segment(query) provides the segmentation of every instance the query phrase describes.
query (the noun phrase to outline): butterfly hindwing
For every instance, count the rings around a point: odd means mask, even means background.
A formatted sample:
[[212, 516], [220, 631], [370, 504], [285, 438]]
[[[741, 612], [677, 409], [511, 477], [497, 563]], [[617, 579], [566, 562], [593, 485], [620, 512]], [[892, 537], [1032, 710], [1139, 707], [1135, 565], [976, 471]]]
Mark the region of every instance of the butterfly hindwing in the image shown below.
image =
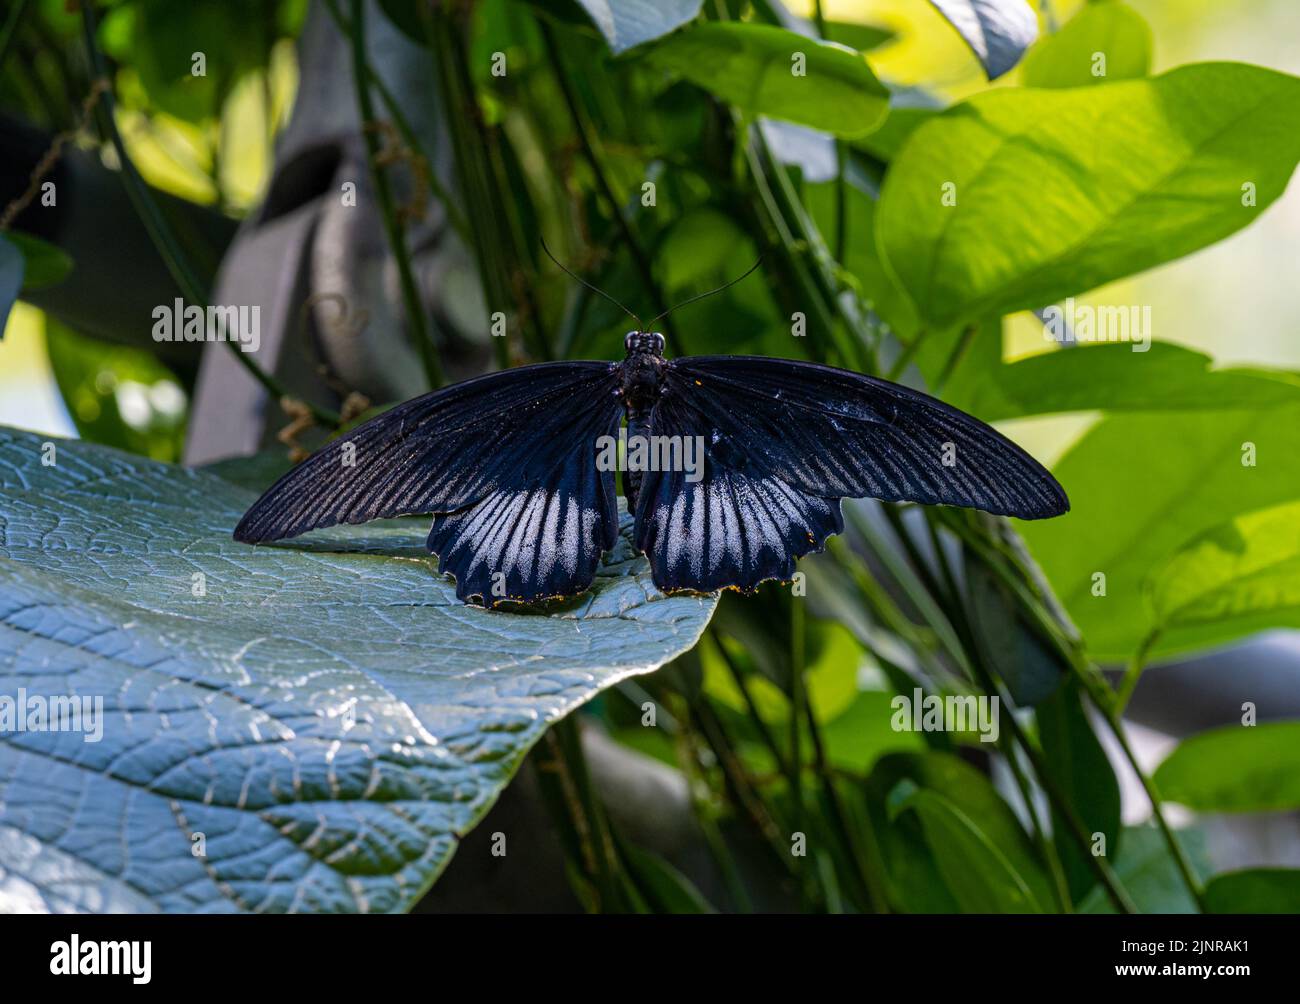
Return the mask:
[[613, 473], [596, 471], [594, 442], [601, 434], [615, 434], [622, 412], [617, 366], [600, 362], [570, 362], [521, 367], [471, 380], [399, 405], [335, 440], [281, 478], [247, 512], [234, 533], [237, 540], [256, 543], [291, 537], [317, 528], [410, 514], [436, 514], [428, 545], [440, 556], [442, 570], [456, 574], [459, 598], [479, 597], [490, 605], [502, 597], [529, 600], [580, 592], [591, 583], [601, 551], [612, 546], [617, 534]]
[[749, 592], [768, 579], [788, 580], [795, 571], [795, 559], [822, 547], [827, 537], [843, 530], [839, 499], [805, 493], [771, 474], [737, 469], [739, 460], [709, 448], [709, 431], [676, 395], [664, 394], [653, 410], [647, 431], [652, 436], [701, 437], [706, 447], [698, 481], [682, 470], [646, 471], [636, 510], [636, 544], [648, 555], [655, 584], [667, 592], [678, 590], [708, 591], [731, 587]]
[[599, 436], [616, 436], [621, 409], [605, 414], [589, 413], [560, 439], [567, 447], [550, 471], [543, 472], [535, 484], [502, 486], [467, 508], [436, 516], [428, 538], [428, 549], [440, 556], [440, 570], [454, 575], [459, 599], [476, 598], [489, 607], [505, 599], [532, 601], [581, 593], [591, 584], [601, 554], [616, 544], [618, 521], [613, 474], [596, 470], [595, 445]]
[[775, 476], [793, 488], [827, 497], [872, 497], [884, 500], [957, 505], [1028, 519], [1059, 515], [1070, 508], [1064, 491], [1047, 470], [1010, 440], [977, 419], [927, 395], [890, 382], [814, 363], [761, 357], [705, 356], [676, 359], [666, 365], [663, 398], [673, 398], [691, 413], [691, 423], [710, 437], [711, 450], [746, 470]]

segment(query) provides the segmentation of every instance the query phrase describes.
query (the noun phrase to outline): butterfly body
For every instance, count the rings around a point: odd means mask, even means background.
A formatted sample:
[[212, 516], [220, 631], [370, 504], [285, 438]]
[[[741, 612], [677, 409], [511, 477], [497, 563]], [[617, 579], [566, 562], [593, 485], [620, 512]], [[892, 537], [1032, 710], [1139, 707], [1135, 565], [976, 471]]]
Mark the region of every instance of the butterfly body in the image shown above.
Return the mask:
[[[1066, 494], [1046, 470], [1009, 440], [971, 416], [909, 388], [853, 372], [801, 361], [737, 356], [664, 358], [664, 339], [657, 332], [633, 331], [626, 336], [624, 361], [546, 363], [490, 374], [407, 401], [336, 439], [282, 478], [248, 510], [233, 536], [255, 544], [291, 537], [318, 527], [412, 514], [435, 516], [427, 543], [465, 602], [534, 601], [584, 592], [592, 583], [601, 554], [615, 546], [618, 528], [614, 470], [598, 458], [626, 421], [623, 481], [636, 547], [647, 555], [655, 584], [665, 591], [755, 590], [762, 581], [791, 579], [797, 560], [843, 529], [839, 501], [850, 496], [968, 506], [1023, 518], [1044, 518], [1068, 511]], [[633, 463], [641, 454], [656, 458], [655, 464]]]

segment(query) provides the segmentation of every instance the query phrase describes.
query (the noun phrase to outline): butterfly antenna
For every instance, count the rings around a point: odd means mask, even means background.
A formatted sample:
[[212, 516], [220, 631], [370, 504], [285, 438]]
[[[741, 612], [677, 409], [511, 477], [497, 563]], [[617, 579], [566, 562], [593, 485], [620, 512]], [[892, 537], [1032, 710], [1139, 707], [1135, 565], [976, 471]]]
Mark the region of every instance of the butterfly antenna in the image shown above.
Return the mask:
[[756, 270], [762, 263], [762, 256], [760, 256], [751, 267], [739, 276], [718, 287], [693, 296], [676, 304], [652, 319], [649, 323], [652, 327], [659, 320], [663, 318], [676, 309], [723, 291], [743, 280]]
[[563, 271], [576, 281], [590, 290], [598, 294], [617, 306], [636, 321], [638, 331], [646, 330], [638, 316], [619, 301], [604, 291], [587, 281], [567, 267], [555, 257], [546, 245], [544, 238], [540, 238], [541, 246], [546, 255]]

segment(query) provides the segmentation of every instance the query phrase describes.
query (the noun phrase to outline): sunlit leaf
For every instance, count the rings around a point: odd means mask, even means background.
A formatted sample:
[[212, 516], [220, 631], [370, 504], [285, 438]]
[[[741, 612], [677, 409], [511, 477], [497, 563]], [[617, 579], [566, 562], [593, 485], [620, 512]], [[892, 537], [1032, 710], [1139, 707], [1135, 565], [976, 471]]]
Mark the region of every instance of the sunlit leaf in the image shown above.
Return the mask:
[[996, 89], [953, 107], [915, 129], [892, 164], [881, 193], [878, 235], [883, 256], [929, 326], [937, 330], [991, 315], [1041, 307], [1202, 248], [1248, 225], [1283, 192], [1300, 155], [1300, 79], [1260, 67], [1228, 63], [1187, 65], [1155, 78], [1064, 90]]
[[1151, 29], [1139, 13], [1121, 0], [1101, 0], [1085, 4], [1058, 32], [1044, 37], [1032, 47], [1024, 58], [1022, 82], [1027, 87], [1056, 88], [1082, 86], [1147, 76], [1150, 68], [1152, 44]]

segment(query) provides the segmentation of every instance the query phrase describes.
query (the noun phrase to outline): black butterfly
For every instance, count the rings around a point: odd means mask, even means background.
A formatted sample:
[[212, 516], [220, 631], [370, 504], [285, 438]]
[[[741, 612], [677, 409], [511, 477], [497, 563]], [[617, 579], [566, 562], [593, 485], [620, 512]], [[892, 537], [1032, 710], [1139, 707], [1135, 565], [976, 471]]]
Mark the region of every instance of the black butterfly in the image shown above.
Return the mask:
[[828, 537], [842, 530], [842, 496], [963, 506], [1029, 519], [1061, 515], [1070, 507], [1062, 487], [1039, 463], [988, 425], [936, 399], [888, 381], [813, 363], [760, 357], [704, 356], [665, 360], [662, 335], [636, 330], [625, 337], [626, 358], [620, 363], [585, 361], [538, 364], [483, 376], [406, 402], [335, 440], [279, 480], [246, 513], [233, 536], [254, 544], [295, 536], [316, 528], [412, 514], [434, 514], [427, 548], [440, 556], [440, 570], [455, 576], [457, 597], [495, 607], [502, 599], [530, 601], [579, 594], [591, 585], [601, 553], [615, 545], [618, 525], [614, 473], [598, 459], [626, 418], [628, 454], [634, 441], [702, 446], [696, 465], [625, 472], [624, 485], [637, 547], [648, 556], [655, 585], [670, 591], [754, 590], [764, 579], [790, 579], [798, 557], [821, 548]]

